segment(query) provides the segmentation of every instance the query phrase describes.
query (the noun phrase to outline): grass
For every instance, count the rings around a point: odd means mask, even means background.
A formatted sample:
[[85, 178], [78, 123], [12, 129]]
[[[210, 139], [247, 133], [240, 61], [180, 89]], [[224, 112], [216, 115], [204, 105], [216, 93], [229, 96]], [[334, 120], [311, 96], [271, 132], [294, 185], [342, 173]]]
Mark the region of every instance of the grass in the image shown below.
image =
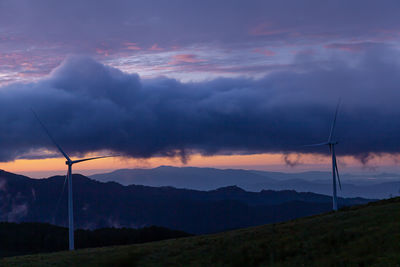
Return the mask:
[[335, 213], [330, 213], [298, 219], [283, 223], [260, 226], [215, 234], [161, 241], [135, 245], [85, 249], [72, 252], [63, 252], [6, 258], [0, 261], [0, 266], [383, 266], [400, 266], [400, 197], [388, 200], [380, 201], [358, 207], [348, 208]]

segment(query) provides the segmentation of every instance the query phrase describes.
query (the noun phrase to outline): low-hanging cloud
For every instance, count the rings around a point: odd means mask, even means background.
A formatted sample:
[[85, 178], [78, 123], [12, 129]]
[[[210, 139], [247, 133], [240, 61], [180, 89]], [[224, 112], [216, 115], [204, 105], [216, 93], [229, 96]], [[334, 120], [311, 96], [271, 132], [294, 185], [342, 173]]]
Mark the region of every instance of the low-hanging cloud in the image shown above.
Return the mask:
[[400, 96], [400, 73], [399, 54], [395, 51], [387, 49], [365, 53], [352, 60], [333, 58], [325, 63], [311, 63], [304, 58], [299, 58], [297, 64], [303, 66], [300, 71], [283, 71], [270, 74], [261, 79], [241, 78], [222, 78], [209, 81], [186, 83], [167, 78], [141, 79], [138, 75], [124, 73], [117, 69], [106, 66], [87, 57], [71, 57], [66, 60], [47, 77], [35, 83], [7, 85], [0, 88], [0, 161], [7, 161], [26, 156], [35, 155], [35, 151], [46, 150], [54, 151], [53, 145], [42, 130], [29, 109], [35, 110], [64, 149], [72, 155], [82, 155], [89, 152], [108, 150], [131, 157], [144, 158], [155, 156], [177, 156], [185, 159], [194, 152], [206, 155], [238, 153], [246, 154], [266, 152], [311, 152], [328, 153], [327, 148], [315, 149], [301, 145], [322, 142], [327, 139], [337, 101], [340, 96], [343, 103], [339, 112], [336, 131], [339, 144], [337, 154], [350, 155], [363, 159], [370, 153], [399, 153], [400, 107], [398, 103]]
[[292, 154], [284, 153], [282, 156], [283, 160], [287, 166], [292, 167], [294, 167], [300, 164], [301, 159], [301, 155], [299, 154]]

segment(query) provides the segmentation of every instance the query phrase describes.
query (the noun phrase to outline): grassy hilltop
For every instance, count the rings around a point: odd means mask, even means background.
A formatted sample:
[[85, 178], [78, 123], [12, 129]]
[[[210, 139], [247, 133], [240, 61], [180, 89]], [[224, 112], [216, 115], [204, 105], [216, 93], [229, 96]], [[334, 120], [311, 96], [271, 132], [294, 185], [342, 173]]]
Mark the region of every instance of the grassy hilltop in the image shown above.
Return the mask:
[[2, 266], [152, 266], [400, 266], [400, 197], [342, 210], [336, 213], [330, 213], [298, 219], [283, 223], [260, 226], [210, 235], [199, 236], [134, 245], [109, 247], [79, 250], [74, 252], [64, 252], [24, 256], [4, 259], [0, 262]]

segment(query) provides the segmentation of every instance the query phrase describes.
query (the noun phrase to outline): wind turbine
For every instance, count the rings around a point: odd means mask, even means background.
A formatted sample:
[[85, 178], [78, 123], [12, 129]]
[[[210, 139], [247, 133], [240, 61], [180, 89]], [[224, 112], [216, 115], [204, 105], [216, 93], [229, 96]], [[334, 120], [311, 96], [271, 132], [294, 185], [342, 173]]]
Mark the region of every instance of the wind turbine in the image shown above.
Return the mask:
[[61, 153], [66, 159], [65, 163], [68, 167], [67, 175], [68, 185], [68, 215], [69, 237], [69, 250], [74, 250], [75, 246], [74, 245], [74, 228], [73, 207], [72, 184], [72, 166], [73, 164], [91, 160], [99, 159], [104, 158], [113, 157], [115, 156], [102, 156], [76, 160], [71, 160], [70, 158], [57, 143], [48, 130], [39, 118], [37, 114], [32, 110], [31, 110], [34, 115], [46, 133], [53, 143]]
[[335, 126], [337, 117], [337, 115], [340, 103], [340, 99], [339, 101], [336, 108], [334, 119], [331, 126], [329, 137], [327, 142], [319, 143], [318, 144], [306, 145], [307, 146], [321, 146], [328, 145], [330, 153], [331, 153], [332, 161], [332, 168], [333, 196], [332, 201], [333, 199], [333, 210], [336, 211], [338, 210], [337, 200], [337, 196], [336, 177], [337, 177], [338, 182], [340, 190], [341, 190], [341, 184], [338, 170], [336, 157], [335, 150], [335, 146], [339, 143], [333, 139]]

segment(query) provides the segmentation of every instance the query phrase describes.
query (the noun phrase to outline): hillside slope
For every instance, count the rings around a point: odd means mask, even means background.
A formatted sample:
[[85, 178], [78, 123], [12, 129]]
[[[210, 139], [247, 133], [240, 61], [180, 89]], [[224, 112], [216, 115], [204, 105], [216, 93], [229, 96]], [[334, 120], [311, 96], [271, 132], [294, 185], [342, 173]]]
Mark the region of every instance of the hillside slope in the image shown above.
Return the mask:
[[80, 250], [75, 252], [65, 252], [9, 258], [0, 261], [1, 265], [30, 266], [161, 266], [257, 266], [261, 265], [278, 266], [400, 266], [400, 197], [348, 209], [295, 220], [283, 223], [254, 227], [223, 233], [156, 242], [137, 245]]
[[[66, 228], [44, 223], [14, 223], [0, 222], [0, 258], [13, 256], [61, 251], [68, 249], [68, 229]], [[155, 226], [136, 229], [128, 228], [105, 228], [93, 230], [89, 230], [79, 229], [75, 230], [75, 247], [78, 248], [100, 247], [116, 245], [124, 245], [141, 243], [191, 236], [183, 232]]]

